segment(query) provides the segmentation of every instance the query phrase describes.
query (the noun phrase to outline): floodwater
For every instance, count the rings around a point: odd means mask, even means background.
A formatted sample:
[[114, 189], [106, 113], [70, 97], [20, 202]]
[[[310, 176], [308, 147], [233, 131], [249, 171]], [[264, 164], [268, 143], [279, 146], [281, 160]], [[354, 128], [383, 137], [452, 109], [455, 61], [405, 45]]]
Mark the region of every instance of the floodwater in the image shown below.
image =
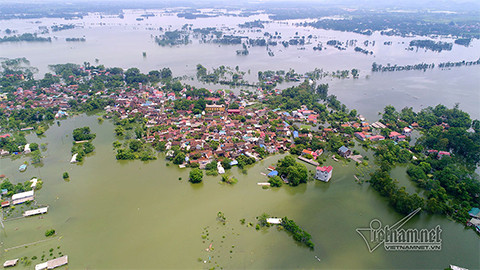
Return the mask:
[[[69, 255], [69, 269], [139, 269], [256, 268], [282, 269], [305, 268], [344, 269], [412, 269], [429, 268], [442, 269], [452, 264], [472, 269], [479, 268], [480, 239], [473, 231], [443, 217], [419, 213], [406, 224], [406, 228], [429, 229], [441, 225], [442, 251], [387, 251], [381, 246], [371, 254], [356, 229], [369, 227], [371, 219], [379, 219], [383, 225], [395, 223], [402, 218], [382, 197], [367, 184], [357, 185], [353, 176], [358, 170], [353, 162], [345, 164], [328, 158], [326, 164], [335, 167], [330, 183], [313, 182], [295, 187], [263, 189], [256, 184], [267, 179], [259, 173], [267, 173], [266, 167], [275, 163], [282, 155], [270, 157], [249, 169], [246, 176], [235, 168], [231, 172], [240, 181], [234, 186], [219, 185], [220, 177], [204, 177], [203, 184], [193, 185], [187, 181], [189, 170], [167, 165], [162, 155], [155, 162], [116, 161], [112, 143], [115, 139], [111, 122], [98, 123], [95, 116], [82, 115], [70, 118], [52, 126], [44, 138], [28, 135], [29, 142], [48, 143], [42, 167], [29, 166], [25, 173], [18, 172], [18, 168], [28, 157], [0, 159], [0, 170], [16, 184], [37, 176], [44, 181], [43, 187], [37, 194], [37, 202], [50, 205], [49, 213], [42, 219], [35, 217], [5, 222], [5, 228], [0, 235], [0, 261], [22, 257], [38, 257], [32, 264], [39, 263], [42, 255], [49, 260], [60, 253]], [[134, 21], [143, 11], [127, 11], [124, 20], [116, 18], [102, 18], [97, 14], [78, 21], [61, 21], [43, 18], [38, 25], [22, 20], [0, 21], [0, 29], [8, 28], [31, 33], [41, 25], [75, 22], [86, 27], [49, 34], [59, 38], [51, 43], [0, 43], [0, 57], [25, 57], [40, 69], [39, 76], [48, 71], [47, 65], [70, 62], [81, 64], [86, 61], [94, 64], [97, 57], [104, 66], [137, 67], [144, 72], [169, 66], [176, 76], [195, 74], [195, 67], [199, 62], [208, 68], [224, 65], [252, 71], [246, 80], [253, 82], [259, 70], [287, 70], [292, 67], [298, 72], [310, 71], [317, 67], [329, 71], [359, 68], [362, 76], [358, 79], [323, 79], [330, 84], [330, 91], [351, 109], [355, 108], [372, 121], [378, 119], [378, 112], [390, 103], [400, 109], [410, 105], [416, 110], [441, 103], [452, 107], [456, 102], [474, 118], [479, 118], [480, 84], [479, 67], [453, 68], [449, 70], [412, 71], [370, 74], [371, 63], [411, 64], [478, 59], [478, 39], [468, 48], [454, 45], [452, 52], [405, 51], [404, 48], [411, 38], [385, 37], [375, 34], [369, 37], [348, 33], [302, 28], [276, 23], [266, 25], [266, 32], [280, 31], [283, 38], [294, 36], [297, 30], [302, 35], [314, 34], [324, 43], [330, 39], [376, 40], [373, 57], [348, 50], [341, 52], [331, 47], [321, 52], [313, 52], [314, 41], [305, 49], [272, 47], [276, 57], [269, 57], [263, 47], [251, 48], [248, 56], [238, 56], [234, 53], [239, 47], [197, 43], [176, 47], [158, 47], [149, 36], [160, 33], [146, 28], [172, 25], [172, 30], [188, 23], [195, 27], [230, 26], [255, 19], [266, 19], [265, 15], [246, 18], [225, 17], [191, 20], [180, 19], [175, 16], [159, 16], [140, 22]], [[256, 224], [255, 218], [264, 212], [280, 217], [287, 216], [312, 235], [315, 246], [314, 252], [297, 244], [289, 234], [274, 227], [258, 230], [240, 224], [239, 219]], [[97, 150], [80, 165], [70, 165], [73, 128], [89, 126], [98, 136], [93, 142]], [[405, 177], [405, 168], [399, 167], [392, 174], [410, 192], [417, 191], [415, 184]], [[9, 248], [45, 239], [44, 232], [51, 227], [57, 231], [57, 236], [49, 241], [4, 252]], [[65, 37], [86, 37], [86, 43], [66, 43]], [[215, 219], [220, 210], [228, 218], [225, 226]], [[63, 171], [70, 173], [70, 182], [62, 179]], [[387, 40], [393, 40], [393, 46], [382, 45]], [[202, 233], [209, 234], [207, 239], [202, 239]], [[207, 85], [212, 89], [224, 86]], [[147, 52], [146, 59], [141, 56], [143, 51]], [[251, 36], [264, 34], [246, 33]], [[359, 146], [360, 153], [367, 154]]]
[[[25, 173], [18, 172], [18, 168], [28, 157], [16, 159], [4, 158], [0, 159], [2, 171], [14, 182], [23, 182], [33, 177], [40, 177], [45, 183], [36, 196], [37, 203], [50, 205], [49, 213], [42, 219], [34, 217], [5, 222], [5, 229], [1, 233], [1, 261], [24, 256], [40, 258], [43, 253], [49, 259], [49, 248], [55, 248], [53, 256], [57, 256], [57, 249], [69, 256], [69, 269], [109, 269], [137, 269], [171, 268], [184, 269], [220, 267], [227, 268], [265, 268], [276, 269], [311, 268], [334, 269], [393, 269], [445, 268], [450, 263], [473, 269], [479, 267], [478, 257], [480, 240], [473, 231], [443, 217], [421, 213], [407, 223], [406, 228], [429, 229], [441, 225], [442, 251], [386, 251], [382, 246], [370, 254], [361, 236], [356, 233], [356, 228], [368, 228], [371, 219], [379, 219], [384, 225], [393, 224], [403, 218], [389, 206], [387, 201], [366, 184], [358, 185], [353, 176], [357, 171], [354, 163], [336, 162], [328, 158], [326, 164], [334, 166], [333, 179], [328, 183], [317, 181], [295, 187], [263, 189], [256, 184], [267, 179], [259, 173], [268, 172], [265, 168], [275, 163], [282, 155], [270, 157], [249, 169], [246, 176], [235, 168], [231, 172], [240, 181], [234, 186], [219, 184], [220, 177], [204, 177], [203, 183], [194, 185], [187, 182], [189, 169], [180, 169], [175, 165], [167, 166], [161, 153], [158, 160], [144, 163], [140, 161], [117, 161], [111, 144], [115, 139], [111, 122], [98, 123], [95, 116], [82, 116], [69, 118], [51, 126], [43, 139], [29, 134], [28, 141], [49, 144], [41, 167], [29, 166]], [[312, 235], [315, 246], [314, 252], [295, 243], [290, 235], [273, 227], [259, 230], [240, 224], [239, 219], [256, 224], [255, 217], [264, 212], [280, 217], [287, 216]], [[97, 136], [94, 142], [96, 149], [93, 155], [86, 157], [82, 165], [70, 165], [71, 132], [75, 127], [89, 126]], [[4, 249], [45, 239], [44, 232], [51, 227], [57, 231], [57, 236], [49, 241], [4, 252]], [[225, 226], [216, 220], [216, 215], [221, 210], [228, 220]], [[62, 174], [67, 171], [71, 181], [63, 181]], [[401, 167], [394, 177], [404, 177]], [[211, 243], [214, 249], [209, 252], [205, 251]], [[357, 147], [361, 154], [372, 155]], [[202, 233], [209, 234], [208, 239], [202, 239]], [[309, 170], [314, 170], [313, 166], [307, 165]], [[413, 187], [414, 183], [405, 183]]]
[[[452, 51], [433, 52], [420, 49], [412, 51], [405, 50], [412, 39], [426, 39], [422, 37], [393, 37], [383, 36], [378, 33], [368, 36], [353, 33], [316, 29], [309, 27], [297, 27], [293, 24], [300, 21], [287, 21], [267, 23], [261, 33], [243, 28], [239, 33], [237, 25], [246, 21], [261, 20], [269, 20], [266, 14], [247, 17], [220, 17], [189, 20], [156, 10], [148, 11], [157, 15], [141, 21], [135, 20], [147, 11], [140, 10], [126, 10], [124, 20], [114, 16], [104, 16], [93, 14], [77, 20], [66, 20], [45, 18], [37, 20], [16, 20], [0, 21], [0, 29], [17, 30], [19, 34], [26, 32], [40, 32], [39, 27], [49, 27], [56, 24], [76, 24], [78, 28], [41, 35], [53, 37], [52, 43], [0, 43], [0, 56], [9, 58], [24, 57], [31, 61], [31, 65], [40, 69], [36, 77], [42, 77], [46, 72], [50, 72], [48, 65], [63, 63], [71, 63], [82, 64], [87, 61], [96, 66], [96, 60], [107, 67], [138, 68], [144, 73], [170, 66], [175, 76], [195, 77], [197, 64], [202, 64], [210, 70], [223, 65], [233, 68], [237, 66], [246, 73], [244, 79], [250, 83], [256, 83], [258, 71], [293, 69], [301, 74], [318, 68], [328, 72], [356, 68], [360, 70], [360, 79], [337, 79], [329, 78], [319, 81], [330, 84], [329, 94], [334, 94], [351, 109], [355, 108], [366, 117], [375, 120], [386, 105], [391, 104], [400, 109], [407, 106], [417, 110], [442, 103], [450, 107], [457, 103], [475, 119], [480, 118], [480, 66], [450, 68], [449, 70], [406, 71], [387, 73], [371, 73], [372, 62], [384, 65], [390, 64], [411, 65], [422, 63], [438, 63], [450, 61], [476, 61], [479, 57], [480, 40], [473, 40], [469, 48], [454, 44]], [[161, 47], [155, 43], [152, 37], [164, 33], [157, 29], [173, 30], [178, 29], [187, 23], [193, 28], [211, 27], [228, 28], [235, 30], [223, 30], [227, 34], [263, 38], [264, 31], [273, 34], [277, 31], [285, 41], [297, 36], [306, 36], [305, 50], [299, 50], [300, 46], [291, 46], [284, 48], [281, 44], [269, 47], [276, 56], [270, 58], [265, 47], [249, 47], [250, 54], [246, 56], [236, 56], [236, 50], [241, 49], [241, 45], [200, 44], [199, 39], [192, 39], [192, 44]], [[343, 41], [356, 40], [356, 45], [375, 53], [371, 55], [365, 55], [354, 51], [351, 45], [346, 51], [340, 51], [325, 43], [332, 39]], [[198, 86], [204, 86], [211, 89], [223, 89], [227, 86], [200, 83], [188, 79], [183, 82]], [[85, 37], [87, 42], [66, 42], [65, 38], [73, 38]], [[322, 51], [312, 50], [320, 41], [326, 49]], [[454, 42], [449, 38], [438, 38], [437, 41]], [[278, 87], [283, 88], [293, 84], [285, 84]], [[366, 40], [370, 42], [368, 46], [363, 45]], [[383, 45], [390, 40], [392, 45]]]

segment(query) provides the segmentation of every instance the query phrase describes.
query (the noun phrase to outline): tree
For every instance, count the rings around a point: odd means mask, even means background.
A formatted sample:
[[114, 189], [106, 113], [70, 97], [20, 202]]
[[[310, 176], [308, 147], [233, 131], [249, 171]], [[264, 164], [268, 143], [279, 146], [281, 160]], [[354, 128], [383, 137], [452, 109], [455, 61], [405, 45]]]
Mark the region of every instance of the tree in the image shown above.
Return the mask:
[[221, 163], [222, 163], [222, 167], [226, 170], [231, 169], [231, 165], [229, 164], [233, 161], [232, 160], [228, 158], [224, 158]]
[[73, 129], [73, 137], [75, 141], [81, 141], [94, 139], [96, 136], [96, 134], [92, 133], [90, 133], [91, 131], [89, 127], [87, 126], [85, 127]]
[[157, 70], [153, 70], [148, 73], [149, 80], [152, 84], [156, 84], [156, 83], [160, 82], [161, 78], [161, 73]]
[[398, 114], [396, 111], [395, 107], [391, 105], [387, 105], [384, 109], [384, 114], [383, 112], [382, 118], [385, 122], [386, 123], [394, 124], [396, 123], [398, 118]]
[[7, 189], [9, 191], [13, 191], [14, 187], [14, 186], [8, 179], [4, 179], [0, 185], [0, 189]]
[[117, 141], [114, 141], [112, 144], [114, 148], [117, 148], [122, 146], [121, 142]]
[[269, 182], [271, 187], [280, 187], [284, 184], [283, 183], [282, 179], [278, 176], [273, 176], [275, 177], [271, 177], [268, 182]]
[[90, 153], [94, 151], [95, 147], [91, 142], [86, 142], [83, 144], [83, 148], [85, 153], [86, 154]]
[[326, 99], [328, 95], [328, 91], [329, 85], [327, 84], [322, 84], [317, 87], [316, 92], [319, 96], [320, 98], [324, 100]]
[[119, 160], [132, 160], [136, 159], [136, 155], [134, 154], [132, 150], [128, 149], [119, 149], [117, 150], [116, 159]]
[[196, 168], [195, 168], [191, 170], [189, 174], [189, 181], [192, 183], [198, 183], [202, 182], [203, 177], [203, 173], [200, 169]]
[[167, 81], [171, 80], [172, 76], [172, 72], [170, 68], [163, 68], [161, 71], [161, 77], [163, 81]]
[[358, 110], [355, 109], [351, 110], [349, 115], [351, 115], [349, 116], [353, 118], [357, 116], [357, 111]]
[[230, 104], [228, 108], [231, 109], [239, 109], [239, 105], [236, 103], [234, 102]]
[[176, 92], [177, 92], [181, 91], [183, 87], [180, 81], [176, 81], [176, 82], [172, 84], [172, 88], [171, 89]]
[[305, 165], [297, 162], [295, 166], [290, 166], [287, 170], [288, 174], [287, 175], [288, 180], [289, 178], [290, 185], [295, 186], [296, 186], [301, 183], [306, 183], [308, 175], [308, 171]]
[[290, 155], [288, 156], [287, 156], [283, 159], [279, 160], [278, 164], [280, 164], [277, 166], [285, 168], [295, 165], [296, 162], [294, 157]]
[[42, 159], [41, 155], [40, 150], [36, 150], [36, 151], [31, 152], [31, 161], [34, 165], [35, 164], [41, 163]]
[[68, 172], [64, 172], [63, 175], [63, 179], [65, 179], [69, 178], [69, 176]]
[[427, 200], [426, 209], [429, 212], [434, 214], [438, 214], [442, 213], [443, 210], [442, 203], [438, 202], [439, 201], [435, 198], [431, 198]]
[[47, 237], [51, 236], [55, 234], [55, 230], [53, 229], [49, 229], [51, 230], [47, 230], [45, 233], [46, 238]]
[[176, 164], [183, 164], [185, 161], [185, 157], [186, 157], [185, 153], [181, 152], [179, 152], [175, 157], [173, 160], [173, 163]]
[[39, 145], [36, 143], [31, 143], [30, 146], [29, 145], [31, 151], [35, 151], [39, 149]]
[[144, 134], [144, 130], [142, 128], [138, 127], [135, 130], [135, 134], [137, 139], [141, 139], [142, 138]]
[[125, 131], [123, 127], [121, 126], [117, 126], [114, 130], [116, 135], [119, 136], [123, 136]]
[[261, 226], [267, 226], [268, 224], [267, 219], [270, 218], [270, 215], [266, 213], [262, 213], [258, 218], [257, 216], [258, 224]]
[[216, 170], [217, 168], [217, 163], [214, 161], [213, 161], [209, 163], [205, 166], [205, 170]]
[[212, 140], [212, 141], [209, 142], [209, 146], [214, 150], [215, 150], [219, 147], [220, 143], [217, 141]]
[[143, 148], [143, 143], [141, 141], [137, 140], [130, 140], [129, 145], [129, 147], [132, 151], [136, 152]]
[[227, 219], [226, 218], [224, 213], [220, 212], [218, 212], [217, 215], [217, 219], [221, 222], [226, 222]]
[[223, 174], [222, 176], [221, 174], [221, 179], [224, 183], [232, 185], [237, 183], [239, 181], [236, 178], [232, 177], [228, 174]]

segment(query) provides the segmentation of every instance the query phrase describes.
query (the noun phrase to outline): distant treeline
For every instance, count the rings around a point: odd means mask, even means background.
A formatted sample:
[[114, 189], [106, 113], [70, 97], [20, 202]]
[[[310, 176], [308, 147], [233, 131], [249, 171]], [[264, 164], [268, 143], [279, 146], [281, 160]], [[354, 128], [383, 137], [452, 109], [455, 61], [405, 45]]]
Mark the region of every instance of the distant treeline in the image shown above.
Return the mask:
[[223, 34], [222, 31], [218, 31], [215, 27], [209, 27], [205, 28], [197, 28], [193, 29], [193, 32], [196, 34], [200, 34], [204, 36], [210, 35], [214, 35], [218, 38], [220, 38], [222, 35]]
[[470, 45], [471, 39], [472, 38], [459, 38], [461, 39], [457, 39], [453, 42], [456, 44], [468, 47]]
[[215, 39], [211, 42], [215, 43], [227, 45], [231, 45], [240, 44], [242, 43], [242, 38], [248, 38], [246, 37], [229, 35], [225, 35], [221, 38]]
[[84, 38], [66, 38], [66, 41], [69, 42], [84, 42], [87, 40]]
[[264, 26], [263, 23], [267, 23], [268, 22], [257, 20], [250, 22], [246, 22], [242, 24], [238, 24], [239, 27], [242, 28], [262, 28], [263, 30]]
[[17, 36], [16, 35], [10, 36], [9, 37], [5, 36], [2, 38], [0, 38], [0, 43], [5, 42], [18, 42], [22, 41], [31, 42], [51, 42], [51, 37], [46, 37], [48, 38], [42, 37], [38, 37], [37, 34], [25, 33], [24, 34]]
[[189, 42], [189, 35], [185, 31], [175, 30], [173, 31], [166, 31], [163, 36], [157, 36], [155, 37], [155, 41], [158, 45], [163, 46], [169, 45], [171, 46], [175, 45], [188, 44]]
[[439, 68], [453, 67], [466, 66], [476, 65], [480, 65], [480, 57], [478, 60], [474, 61], [465, 61], [465, 60], [457, 62], [443, 62], [438, 65]]
[[365, 49], [359, 47], [355, 47], [355, 52], [360, 52], [364, 54], [369, 55], [369, 54], [372, 55], [373, 53], [373, 51], [369, 51]]
[[342, 50], [346, 50], [346, 48], [341, 46], [345, 45], [344, 44], [343, 42], [336, 40], [330, 40], [325, 44], [332, 46], [333, 46], [339, 50], [342, 51]]
[[375, 31], [381, 31], [381, 35], [396, 36], [412, 36], [449, 35], [467, 38], [480, 38], [480, 26], [478, 18], [470, 20], [460, 20], [466, 15], [461, 13], [455, 14], [449, 14], [449, 22], [445, 22], [443, 15], [437, 15], [432, 20], [432, 14], [419, 12], [406, 15], [402, 13], [396, 14], [389, 12], [367, 11], [364, 9], [359, 9], [355, 11], [347, 12], [335, 8], [327, 9], [298, 8], [296, 9], [278, 9], [272, 8], [266, 10], [270, 19], [277, 20], [319, 18], [337, 15], [349, 19], [322, 19], [312, 22], [306, 22], [298, 24], [306, 27], [308, 26], [321, 29], [352, 32], [366, 35], [370, 35]]
[[75, 25], [73, 24], [63, 24], [59, 25], [55, 25], [51, 27], [52, 31], [55, 32], [64, 30], [73, 29], [75, 28]]
[[413, 70], [420, 70], [433, 69], [435, 66], [435, 64], [431, 64], [423, 63], [412, 65], [403, 65], [405, 66], [393, 65], [388, 64], [385, 66], [376, 64], [376, 62], [375, 61], [372, 65], [372, 72], [385, 72], [392, 71]]
[[451, 51], [452, 47], [452, 43], [444, 42], [439, 41], [437, 42], [430, 40], [411, 40], [409, 46], [412, 47], [417, 47], [428, 49], [434, 51], [440, 52], [443, 50]]
[[288, 47], [290, 45], [299, 45], [303, 46], [305, 43], [305, 39], [303, 38], [299, 39], [291, 39], [287, 41], [283, 41], [281, 42], [284, 47]]
[[[414, 70], [423, 70], [432, 69], [436, 66], [433, 62], [432, 64], [422, 63], [414, 65], [406, 65], [402, 66], [398, 65], [390, 65], [389, 62], [386, 66], [380, 65], [375, 62], [372, 65], [372, 72], [389, 72], [393, 71]], [[443, 62], [437, 65], [439, 69], [440, 68], [457, 67], [465, 66], [480, 65], [480, 58], [475, 61], [464, 61], [466, 60], [455, 62]]]
[[196, 11], [198, 12], [191, 12], [179, 13], [178, 12], [177, 17], [182, 18], [182, 17], [186, 19], [192, 19], [203, 18], [218, 17], [218, 15], [209, 15], [200, 13], [200, 11]]

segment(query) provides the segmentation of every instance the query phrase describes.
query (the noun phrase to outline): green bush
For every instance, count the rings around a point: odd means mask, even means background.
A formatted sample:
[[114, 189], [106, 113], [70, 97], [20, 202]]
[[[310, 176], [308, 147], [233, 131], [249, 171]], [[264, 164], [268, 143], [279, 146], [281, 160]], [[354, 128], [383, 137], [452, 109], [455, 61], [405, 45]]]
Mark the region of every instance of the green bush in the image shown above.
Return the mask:
[[55, 230], [53, 229], [49, 229], [51, 230], [47, 230], [45, 233], [46, 238], [47, 237], [51, 236], [55, 234]]
[[203, 177], [203, 173], [200, 169], [196, 168], [194, 169], [192, 169], [189, 174], [189, 181], [193, 183], [198, 183], [202, 182]]

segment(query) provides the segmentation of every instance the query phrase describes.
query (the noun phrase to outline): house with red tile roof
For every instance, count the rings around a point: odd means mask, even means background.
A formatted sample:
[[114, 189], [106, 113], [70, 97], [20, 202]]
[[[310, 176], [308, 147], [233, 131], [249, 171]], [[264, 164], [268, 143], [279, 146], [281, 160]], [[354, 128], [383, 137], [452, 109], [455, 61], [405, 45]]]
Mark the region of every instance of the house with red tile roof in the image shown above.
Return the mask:
[[333, 167], [331, 166], [318, 166], [316, 169], [316, 171], [315, 178], [321, 181], [327, 182], [331, 179], [333, 170]]

